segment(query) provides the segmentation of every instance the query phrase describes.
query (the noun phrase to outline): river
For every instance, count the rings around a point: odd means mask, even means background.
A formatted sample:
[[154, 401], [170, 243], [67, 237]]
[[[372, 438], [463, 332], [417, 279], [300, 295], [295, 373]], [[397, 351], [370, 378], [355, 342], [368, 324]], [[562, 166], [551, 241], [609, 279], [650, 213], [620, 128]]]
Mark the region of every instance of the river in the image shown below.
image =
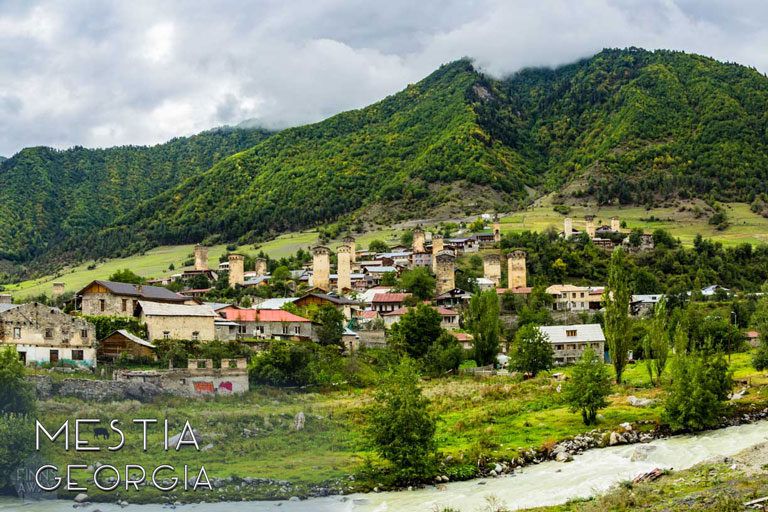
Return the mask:
[[[417, 512], [437, 510], [448, 506], [463, 512], [476, 512], [490, 496], [512, 509], [559, 504], [573, 498], [591, 496], [604, 491], [618, 482], [629, 479], [655, 468], [685, 469], [714, 456], [730, 456], [768, 439], [768, 420], [755, 423], [736, 426], [695, 435], [656, 440], [646, 445], [630, 445], [591, 450], [577, 456], [569, 463], [548, 462], [519, 469], [515, 475], [445, 484], [442, 490], [432, 487], [411, 491], [372, 493], [311, 499], [303, 501], [219, 503], [185, 505], [178, 508], [179, 512], [228, 512], [232, 511], [255, 512]], [[73, 510], [71, 501], [46, 501], [24, 504], [17, 500], [3, 499], [0, 503], [0, 512], [61, 512]], [[170, 510], [162, 505], [131, 505], [124, 509], [113, 505], [98, 504], [82, 510], [87, 511], [97, 508], [104, 512], [157, 512]], [[646, 460], [632, 460], [632, 454], [641, 446], [649, 446]]]

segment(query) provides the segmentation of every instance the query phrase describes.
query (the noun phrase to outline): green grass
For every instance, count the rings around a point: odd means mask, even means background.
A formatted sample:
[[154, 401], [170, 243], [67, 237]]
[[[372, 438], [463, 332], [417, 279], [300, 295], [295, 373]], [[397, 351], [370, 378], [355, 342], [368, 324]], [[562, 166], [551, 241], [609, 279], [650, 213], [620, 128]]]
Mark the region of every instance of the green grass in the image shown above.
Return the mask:
[[[162, 278], [179, 272], [185, 268], [182, 264], [193, 256], [193, 245], [157, 247], [143, 254], [97, 262], [90, 261], [77, 266], [66, 268], [58, 274], [25, 281], [15, 284], [4, 285], [5, 290], [20, 299], [41, 294], [50, 294], [53, 282], [63, 282], [67, 291], [76, 292], [95, 279], [106, 279], [117, 270], [128, 268], [145, 278]], [[318, 242], [318, 231], [312, 230], [302, 232], [285, 234], [265, 243], [238, 247], [237, 252], [253, 256], [262, 250], [274, 259], [290, 256], [300, 249], [307, 249]], [[376, 238], [381, 239], [391, 244], [396, 243], [401, 231], [390, 229], [384, 229], [363, 234], [357, 237], [357, 244], [361, 247], [366, 247], [370, 241]], [[219, 258], [227, 252], [225, 244], [209, 247], [208, 255], [210, 268], [214, 269], [218, 267]], [[340, 240], [330, 244], [333, 249], [340, 244]], [[172, 272], [167, 268], [172, 264], [176, 267]]]
[[[662, 227], [686, 244], [691, 244], [697, 234], [719, 241], [726, 245], [736, 245], [742, 243], [760, 244], [768, 242], [768, 219], [752, 212], [748, 204], [742, 203], [724, 203], [731, 226], [723, 231], [719, 231], [707, 222], [707, 216], [696, 218], [691, 211], [680, 212], [678, 207], [664, 207], [649, 210], [643, 207], [601, 207], [577, 205], [571, 207], [570, 217], [574, 219], [574, 228], [583, 230], [584, 215], [597, 215], [596, 224], [610, 224], [610, 218], [614, 215], [627, 222], [627, 231], [637, 227], [649, 232]], [[551, 226], [559, 231], [563, 230], [563, 221], [566, 216], [553, 211], [553, 205], [549, 198], [544, 198], [539, 205], [523, 212], [518, 212], [502, 218], [502, 231], [523, 231], [527, 230], [542, 231]], [[648, 221], [651, 216], [661, 221]]]
[[[109, 403], [88, 403], [73, 399], [50, 400], [42, 403], [40, 418], [49, 429], [67, 419], [82, 418], [120, 419], [123, 425], [129, 425], [132, 418], [169, 418], [174, 434], [187, 421], [204, 435], [200, 446], [212, 443], [214, 448], [205, 452], [164, 452], [161, 448], [161, 430], [153, 430], [150, 436], [150, 451], [141, 451], [139, 430], [131, 427], [126, 448], [116, 453], [66, 453], [60, 446], [49, 452], [55, 462], [92, 464], [97, 461], [123, 467], [127, 463], [139, 463], [152, 467], [165, 462], [179, 466], [187, 464], [196, 472], [203, 463], [211, 477], [244, 476], [288, 480], [296, 486], [288, 494], [330, 481], [345, 483], [365, 491], [376, 484], [362, 480], [352, 483], [346, 478], [359, 470], [370, 452], [363, 438], [364, 408], [372, 403], [373, 389], [328, 391], [315, 393], [302, 393], [259, 387], [242, 396], [200, 400], [166, 398], [149, 405], [131, 401]], [[488, 460], [512, 460], [524, 450], [546, 446], [595, 428], [583, 425], [580, 414], [570, 412], [562, 402], [557, 380], [545, 373], [525, 382], [504, 375], [487, 378], [452, 377], [424, 381], [423, 387], [440, 419], [436, 435], [440, 452], [453, 457], [459, 465], [475, 465], [480, 458]], [[650, 386], [644, 365], [639, 364], [628, 367], [625, 384], [616, 387], [597, 427], [606, 430], [617, 428], [622, 422], [659, 421], [663, 405], [644, 408], [630, 407], [626, 396], [661, 397], [661, 390]], [[737, 378], [752, 378], [753, 388], [740, 404], [765, 403], [764, 390], [768, 380], [749, 366], [750, 353], [732, 355], [732, 366]], [[239, 490], [227, 489], [230, 499], [282, 496], [276, 489], [244, 495]], [[300, 410], [307, 416], [306, 428], [298, 433], [291, 429], [293, 418]], [[150, 488], [140, 498], [145, 501], [156, 500], [158, 495]], [[243, 428], [257, 433], [254, 437], [243, 437]]]

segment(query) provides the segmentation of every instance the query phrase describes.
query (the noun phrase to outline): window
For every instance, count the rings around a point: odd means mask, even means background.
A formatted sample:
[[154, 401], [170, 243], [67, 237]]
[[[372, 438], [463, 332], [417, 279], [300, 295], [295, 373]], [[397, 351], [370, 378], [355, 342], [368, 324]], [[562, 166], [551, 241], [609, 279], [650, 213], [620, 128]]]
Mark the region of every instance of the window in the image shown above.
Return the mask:
[[238, 325], [238, 334], [246, 334], [246, 326], [244, 325]]
[[82, 329], [81, 332], [81, 338], [86, 339], [88, 338], [88, 330], [86, 329]]
[[57, 363], [59, 359], [59, 354], [58, 350], [50, 350], [49, 362], [53, 363]]
[[283, 325], [282, 328], [282, 333], [285, 334], [289, 334], [289, 326], [287, 325]]
[[163, 339], [170, 339], [170, 332], [168, 331], [163, 331]]
[[106, 308], [106, 303], [105, 299], [99, 299], [99, 307], [101, 312], [104, 312]]
[[573, 329], [570, 329], [566, 330], [566, 336], [570, 337], [578, 335], [577, 334], [577, 330]]
[[562, 344], [558, 345], [555, 345], [555, 350], [559, 350], [557, 351], [563, 350], [563, 348], [564, 348]]
[[82, 350], [72, 350], [72, 360], [76, 361], [80, 361], [84, 360], [84, 351]]
[[16, 339], [20, 339], [21, 337], [21, 327], [14, 327], [13, 332], [13, 338]]
[[585, 295], [584, 292], [581, 292], [580, 295], [581, 298], [584, 298]]
[[299, 326], [294, 326], [294, 334], [299, 335], [301, 332], [301, 327]]
[[48, 339], [53, 338], [53, 329], [51, 328], [46, 328], [45, 331], [45, 338]]
[[261, 325], [255, 327], [254, 330], [255, 333], [263, 335], [265, 332], [265, 327]]
[[199, 341], [199, 332], [197, 331], [193, 331], [192, 334], [192, 341]]

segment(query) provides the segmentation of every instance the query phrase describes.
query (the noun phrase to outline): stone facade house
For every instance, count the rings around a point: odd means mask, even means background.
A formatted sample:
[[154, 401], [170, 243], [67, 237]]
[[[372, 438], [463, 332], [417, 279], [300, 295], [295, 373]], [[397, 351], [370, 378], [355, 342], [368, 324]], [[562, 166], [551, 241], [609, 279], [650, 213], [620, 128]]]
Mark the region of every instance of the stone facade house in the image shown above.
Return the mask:
[[164, 339], [180, 339], [198, 341], [210, 341], [216, 339], [215, 320], [218, 316], [211, 307], [203, 305], [170, 304], [157, 302], [139, 301], [136, 312], [139, 320], [147, 325], [149, 341]]
[[[441, 315], [441, 327], [448, 330], [451, 330], [459, 328], [459, 313], [454, 310], [437, 306], [439, 307], [432, 307]], [[382, 317], [384, 321], [385, 327], [390, 328], [402, 318], [411, 308], [404, 307], [387, 313], [382, 313]]]
[[538, 329], [548, 337], [554, 351], [554, 360], [556, 364], [571, 364], [577, 361], [587, 347], [591, 347], [603, 361], [604, 353], [605, 337], [600, 324], [579, 324], [573, 325], [542, 326]]
[[227, 320], [235, 322], [240, 325], [238, 337], [243, 338], [269, 339], [308, 340], [317, 341], [313, 325], [310, 320], [284, 310], [242, 309], [226, 309], [222, 311]]
[[81, 312], [85, 315], [110, 316], [133, 316], [140, 301], [173, 304], [183, 304], [191, 302], [190, 298], [173, 292], [165, 288], [156, 286], [142, 285], [97, 280], [92, 282], [78, 292], [77, 296]]
[[579, 312], [593, 310], [598, 310], [601, 308], [602, 298], [604, 291], [603, 287], [578, 286], [567, 284], [550, 285], [545, 292], [553, 297], [552, 309], [556, 311], [573, 312]]
[[405, 300], [409, 298], [412, 295], [409, 293], [379, 293], [374, 295], [371, 304], [373, 310], [381, 314], [397, 310], [403, 307]]
[[95, 327], [86, 320], [66, 314], [57, 308], [34, 302], [23, 304], [0, 304], [0, 346], [14, 345], [25, 364], [59, 363], [63, 362], [77, 366], [91, 367], [96, 366], [96, 342]]

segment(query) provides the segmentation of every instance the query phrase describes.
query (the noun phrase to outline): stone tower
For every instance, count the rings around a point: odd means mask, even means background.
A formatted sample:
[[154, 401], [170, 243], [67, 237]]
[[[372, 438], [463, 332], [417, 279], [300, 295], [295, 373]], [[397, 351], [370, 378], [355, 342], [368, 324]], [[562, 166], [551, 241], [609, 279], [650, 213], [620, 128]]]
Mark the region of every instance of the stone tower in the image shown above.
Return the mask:
[[53, 284], [52, 295], [53, 297], [57, 297], [62, 295], [65, 291], [65, 284], [61, 282], [54, 282]]
[[439, 234], [435, 234], [432, 238], [432, 270], [435, 275], [437, 275], [437, 254], [444, 250], [444, 240], [443, 236]]
[[255, 267], [254, 269], [257, 276], [265, 276], [267, 273], [267, 260], [264, 258], [255, 258]]
[[495, 243], [499, 243], [501, 240], [500, 222], [498, 216], [499, 215], [495, 215], [493, 221], [493, 228], [492, 226], [493, 231], [494, 241]]
[[353, 264], [356, 260], [356, 243], [355, 238], [350, 235], [342, 238], [342, 243], [350, 248], [350, 259]]
[[611, 218], [611, 231], [616, 232], [620, 232], [621, 226], [619, 217], [615, 216]]
[[437, 262], [436, 282], [437, 294], [439, 295], [455, 288], [455, 281], [454, 264], [455, 258], [452, 252], [447, 250], [443, 250], [437, 254], [436, 258]]
[[425, 233], [421, 227], [417, 226], [413, 231], [413, 236], [412, 249], [414, 253], [425, 253]]
[[350, 290], [352, 286], [351, 281], [351, 255], [352, 251], [348, 245], [340, 245], [337, 250], [337, 285], [339, 296], [346, 290]]
[[585, 218], [585, 230], [590, 239], [594, 239], [596, 234], [595, 230], [594, 215], [586, 215]]
[[313, 259], [313, 287], [318, 288], [324, 291], [330, 291], [330, 249], [323, 246], [317, 246], [312, 249]]
[[483, 273], [485, 278], [494, 282], [494, 286], [499, 287], [501, 282], [501, 256], [496, 253], [491, 253], [483, 256]]
[[517, 250], [507, 254], [508, 272], [508, 287], [512, 289], [519, 288], [527, 286], [526, 255], [525, 251]]
[[244, 256], [239, 254], [229, 254], [228, 258], [229, 266], [229, 286], [234, 289], [236, 285], [244, 285]]
[[208, 248], [201, 244], [197, 244], [194, 248], [194, 270], [208, 270], [208, 253], [207, 255]]
[[567, 240], [572, 235], [573, 231], [573, 222], [572, 218], [568, 217], [567, 216], [564, 220], [564, 236]]

